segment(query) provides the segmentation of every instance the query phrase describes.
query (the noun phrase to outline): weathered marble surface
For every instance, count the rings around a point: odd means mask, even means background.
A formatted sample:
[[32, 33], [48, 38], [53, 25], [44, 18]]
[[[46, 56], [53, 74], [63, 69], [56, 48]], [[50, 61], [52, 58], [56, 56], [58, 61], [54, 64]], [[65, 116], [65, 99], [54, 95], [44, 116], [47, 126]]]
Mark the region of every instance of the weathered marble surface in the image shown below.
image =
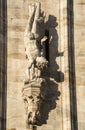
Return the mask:
[[[7, 78], [8, 76], [7, 81], [8, 82], [7, 89], [7, 130], [25, 130], [24, 118], [23, 113], [24, 109], [24, 105], [22, 100], [21, 95], [22, 82], [25, 76], [24, 72], [25, 70], [24, 69], [26, 65], [24, 64], [26, 60], [25, 61], [24, 51], [23, 40], [24, 30], [28, 16], [28, 5], [30, 1], [31, 0], [17, 0], [15, 3], [15, 0], [7, 0], [8, 16], [7, 14], [8, 20], [8, 44], [7, 46], [8, 50], [8, 54], [7, 73], [8, 71]], [[67, 6], [66, 0], [62, 1], [62, 0], [43, 0], [41, 1], [43, 9], [45, 10], [47, 15], [50, 14], [56, 16], [58, 25], [55, 30], [51, 24], [50, 29], [50, 35], [54, 35], [54, 38], [53, 43], [50, 47], [50, 51], [52, 55], [50, 55], [51, 60], [50, 65], [51, 71], [55, 75], [56, 65], [54, 61], [55, 60], [56, 60], [60, 70], [64, 73], [64, 81], [66, 81], [62, 84], [57, 83], [58, 89], [61, 93], [60, 97], [59, 95], [59, 100], [55, 101], [57, 102], [56, 108], [52, 110], [49, 114], [49, 118], [46, 124], [40, 127], [37, 128], [40, 130], [57, 130], [55, 129], [64, 130], [70, 130], [69, 109], [69, 100], [68, 79], [68, 58], [67, 53], [68, 55], [67, 36], [67, 9], [66, 4]], [[84, 122], [85, 112], [84, 108], [85, 106], [84, 100], [85, 94], [85, 75], [84, 71], [85, 67], [85, 53], [84, 55], [85, 49], [84, 50], [85, 32], [84, 26], [85, 18], [85, 4], [84, 0], [75, 0], [74, 3], [74, 36], [75, 42], [74, 40], [75, 46], [76, 74], [77, 106], [78, 122], [78, 126], [79, 130], [84, 130], [85, 128], [85, 120]], [[3, 48], [2, 44], [0, 44], [0, 56], [1, 60], [0, 65], [0, 75], [2, 78], [3, 70], [3, 64], [1, 64], [3, 61], [2, 57], [3, 53]], [[55, 51], [55, 48], [58, 48], [59, 53], [60, 52], [64, 51], [64, 57], [56, 57]], [[0, 26], [1, 31], [0, 32], [0, 43], [4, 43], [3, 42], [3, 26]], [[0, 107], [2, 104], [2, 100], [0, 97]], [[0, 90], [0, 94], [2, 94], [2, 87]], [[1, 110], [0, 108], [0, 118], [1, 116], [2, 118]], [[2, 18], [1, 12], [0, 14], [0, 18]], [[57, 43], [59, 44], [54, 44], [54, 41]], [[0, 21], [2, 25], [2, 23], [4, 22]], [[31, 2], [34, 2], [34, 0], [31, 1]], [[0, 124], [0, 129], [1, 127], [1, 123]], [[51, 91], [51, 86], [50, 89]], [[49, 105], [48, 103], [47, 106]]]
[[[56, 100], [57, 106], [56, 104], [56, 108], [51, 111], [48, 118], [47, 123], [40, 127], [38, 127], [38, 130], [57, 130], [55, 129], [64, 130], [70, 130], [70, 117], [69, 113], [70, 113], [69, 105], [70, 105], [69, 101], [69, 97], [68, 76], [68, 50], [67, 41], [68, 37], [67, 32], [67, 6], [66, 8], [67, 3], [66, 0], [65, 1], [59, 0], [38, 0], [42, 3], [42, 7], [44, 11], [45, 10], [47, 17], [49, 13], [50, 14], [57, 17], [57, 19], [54, 17], [49, 16], [51, 24], [48, 23], [50, 32], [50, 36], [54, 36], [53, 40], [52, 41], [49, 46], [50, 46], [50, 67], [51, 73], [55, 78], [59, 76], [57, 72], [58, 70], [63, 72], [64, 74], [64, 82], [59, 84], [57, 79], [55, 89], [60, 92], [60, 96], [58, 96], [59, 100]], [[27, 65], [23, 63], [26, 62], [26, 61], [24, 53], [24, 47], [23, 42], [24, 30], [28, 17], [28, 6], [30, 2], [34, 2], [34, 0], [19, 0], [15, 2], [15, 0], [8, 0], [8, 53], [8, 76], [7, 103], [7, 128], [8, 130], [12, 130], [13, 128], [17, 130], [25, 130], [25, 117], [23, 116], [24, 112], [24, 105], [21, 97], [21, 93], [22, 83], [25, 76], [25, 71], [24, 69]], [[84, 46], [85, 36], [84, 22], [85, 20], [85, 5], [84, 0], [75, 0], [74, 3], [74, 38], [75, 50], [76, 78], [77, 102], [78, 122], [78, 126], [79, 130], [84, 130], [85, 128], [85, 123], [84, 119], [85, 111], [84, 107], [85, 107], [84, 99], [85, 95], [85, 87], [84, 89], [85, 81], [84, 79], [85, 75], [84, 71], [85, 67], [85, 61], [84, 59], [85, 55], [84, 50], [85, 44]], [[59, 57], [57, 52], [64, 52], [64, 56]], [[54, 27], [54, 26], [57, 21], [58, 26]], [[51, 84], [50, 86], [50, 90], [52, 90]], [[52, 21], [54, 21], [53, 25]], [[47, 106], [48, 108], [48, 103]]]
[[[28, 12], [27, 5], [31, 2], [29, 1], [23, 0], [19, 0], [15, 2], [14, 0], [9, 0], [7, 1], [8, 19], [8, 47], [7, 45], [8, 52], [7, 75], [7, 83], [8, 81], [7, 90], [7, 130], [25, 130], [25, 117], [23, 116], [24, 112], [24, 105], [21, 96], [22, 83], [25, 76], [24, 72], [25, 70], [23, 69], [27, 66], [23, 63], [26, 61], [24, 53], [24, 49], [23, 40], [24, 30], [28, 16]], [[50, 35], [55, 34], [53, 39], [52, 43], [55, 43], [53, 41], [58, 41], [59, 44], [54, 45], [54, 44], [50, 45], [51, 48], [50, 51], [52, 55], [50, 55], [51, 59], [51, 70], [56, 72], [55, 69], [56, 69], [56, 65], [54, 61], [55, 57], [57, 62], [57, 63], [64, 74], [65, 79], [64, 77], [65, 83], [61, 84], [60, 85], [56, 83], [58, 87], [58, 92], [59, 90], [62, 94], [58, 97], [57, 104], [56, 108], [52, 110], [49, 114], [49, 118], [46, 124], [40, 127], [37, 128], [40, 130], [54, 130], [58, 129], [63, 130], [70, 130], [69, 123], [70, 123], [69, 116], [69, 101], [68, 80], [68, 58], [67, 53], [68, 55], [67, 36], [67, 28], [66, 1], [58, 0], [44, 0], [41, 1], [43, 9], [45, 10], [47, 15], [50, 14], [55, 15], [57, 18], [58, 25], [56, 28], [58, 36], [56, 38], [56, 34], [55, 30], [51, 24], [50, 31]], [[85, 75], [84, 71], [85, 67], [85, 61], [84, 57], [85, 57], [84, 49], [85, 45], [84, 46], [85, 36], [84, 22], [85, 20], [85, 4], [84, 0], [75, 0], [74, 3], [74, 35], [75, 41], [74, 39], [75, 49], [75, 53], [76, 75], [76, 82], [77, 106], [78, 122], [78, 126], [79, 130], [84, 130], [85, 128], [85, 120], [84, 122], [85, 112], [84, 108], [85, 106], [84, 98], [85, 96], [85, 81], [84, 79]], [[2, 55], [3, 57], [3, 47], [1, 43], [3, 42], [3, 33], [2, 35], [3, 29], [1, 25], [0, 40], [0, 62], [0, 74], [2, 78], [2, 76], [4, 72], [3, 65], [1, 62], [3, 62]], [[58, 47], [59, 52], [65, 51], [64, 52], [64, 58], [62, 57], [58, 57], [56, 58], [54, 49], [55, 46]], [[0, 94], [2, 94], [2, 86], [0, 86]], [[0, 107], [2, 104], [2, 100], [0, 97]], [[1, 116], [2, 118], [1, 110], [1, 106], [0, 108], [0, 118]], [[51, 86], [49, 90], [52, 90]], [[0, 129], [1, 127], [1, 123], [0, 121]], [[2, 17], [1, 14], [0, 17]], [[54, 88], [57, 89], [57, 87]]]
[[[8, 0], [8, 48], [8, 76], [7, 103], [7, 129], [15, 128], [16, 130], [20, 130], [24, 128], [25, 128], [25, 124], [24, 109], [24, 105], [22, 100], [21, 91], [23, 85], [22, 83], [26, 76], [24, 72], [25, 72], [26, 64], [23, 64], [26, 62], [24, 50], [23, 38], [26, 24], [27, 24], [28, 16], [28, 5], [34, 1], [27, 0], [23, 1], [24, 0], [19, 0], [15, 2], [14, 0]], [[55, 91], [57, 94], [54, 100], [54, 104], [51, 104], [52, 106], [49, 103], [45, 105], [49, 110], [51, 106], [52, 107], [54, 107], [50, 112], [48, 116], [48, 119], [46, 123], [36, 129], [42, 130], [46, 129], [50, 130], [54, 130], [58, 129], [62, 130], [62, 127], [64, 127], [62, 122], [63, 118], [62, 113], [63, 113], [69, 117], [69, 111], [67, 114], [67, 107], [69, 104], [68, 102], [66, 107], [65, 103], [64, 105], [65, 100], [64, 102], [61, 100], [65, 98], [68, 100], [67, 95], [64, 98], [64, 91], [69, 91], [64, 89], [62, 93], [62, 89], [64, 85], [66, 89], [66, 85], [60, 84], [63, 80], [63, 71], [64, 71], [61, 66], [61, 58], [63, 61], [63, 56], [58, 56], [61, 54], [57, 54], [63, 52], [63, 46], [61, 49], [61, 40], [59, 39], [63, 39], [64, 35], [62, 37], [61, 33], [65, 34], [62, 21], [64, 16], [66, 15], [62, 16], [62, 12], [64, 11], [65, 12], [66, 11], [64, 6], [66, 6], [66, 2], [62, 2], [60, 6], [60, 0], [56, 1], [57, 0], [51, 1], [52, 0], [48, 1], [49, 0], [43, 1], [44, 0], [40, 1], [42, 5], [42, 11], [43, 9], [46, 13], [46, 17], [48, 18], [47, 27], [48, 29], [49, 27], [50, 39], [53, 35], [53, 39], [50, 40], [49, 48], [50, 60], [50, 68], [51, 78], [56, 80], [49, 82], [50, 85], [49, 90], [50, 96], [52, 91], [53, 96]], [[58, 77], [62, 77], [62, 81], [60, 82]], [[69, 126], [69, 122], [66, 129], [66, 127], [63, 129], [67, 130]], [[65, 120], [66, 118], [63, 120], [66, 122]], [[62, 110], [63, 108], [64, 112]], [[62, 6], [61, 8], [59, 7]], [[61, 10], [61, 15], [60, 13]], [[63, 40], [62, 43], [63, 45]]]
[[75, 51], [75, 63], [76, 79], [76, 87], [77, 103], [77, 108], [78, 124], [78, 129], [80, 130], [84, 130], [85, 128], [85, 118], [84, 120], [85, 114], [85, 99], [84, 101], [85, 97], [85, 1], [83, 0], [75, 0], [74, 3], [74, 35]]

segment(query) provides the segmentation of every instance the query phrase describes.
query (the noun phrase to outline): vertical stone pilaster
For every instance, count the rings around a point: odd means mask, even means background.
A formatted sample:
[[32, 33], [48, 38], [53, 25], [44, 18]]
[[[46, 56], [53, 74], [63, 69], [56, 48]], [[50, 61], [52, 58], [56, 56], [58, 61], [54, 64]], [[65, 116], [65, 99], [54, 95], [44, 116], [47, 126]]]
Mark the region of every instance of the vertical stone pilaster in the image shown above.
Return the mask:
[[60, 64], [61, 64], [60, 67], [61, 70], [64, 74], [64, 81], [65, 82], [61, 83], [62, 88], [61, 86], [62, 90], [61, 89], [62, 96], [62, 100], [61, 98], [62, 102], [62, 121], [63, 125], [62, 126], [62, 130], [71, 130], [71, 125], [70, 110], [70, 97], [69, 82], [69, 74], [68, 69], [69, 71], [68, 55], [68, 32], [67, 17], [68, 17], [67, 14], [67, 0], [61, 1], [63, 0], [60, 0], [60, 22], [59, 20], [60, 24], [60, 35], [59, 33], [60, 37], [60, 49], [62, 53], [63, 51], [63, 57], [61, 57]]
[[6, 86], [7, 88], [6, 83], [6, 71], [7, 69], [6, 70], [7, 63], [7, 59], [6, 61], [7, 57], [7, 11], [6, 4], [6, 0], [0, 0], [0, 128], [1, 130], [5, 130], [6, 128]]
[[70, 106], [71, 122], [71, 130], [78, 130], [78, 126], [77, 115], [77, 99], [76, 94], [77, 96], [76, 90], [76, 86], [77, 88], [76, 83], [76, 77], [75, 62], [75, 54], [76, 56], [75, 50], [74, 35], [74, 1], [72, 0], [68, 0], [67, 3], [67, 9], [68, 23], [67, 22], [68, 28], [68, 59], [69, 71], [68, 69], [69, 75], [69, 83], [70, 99]]

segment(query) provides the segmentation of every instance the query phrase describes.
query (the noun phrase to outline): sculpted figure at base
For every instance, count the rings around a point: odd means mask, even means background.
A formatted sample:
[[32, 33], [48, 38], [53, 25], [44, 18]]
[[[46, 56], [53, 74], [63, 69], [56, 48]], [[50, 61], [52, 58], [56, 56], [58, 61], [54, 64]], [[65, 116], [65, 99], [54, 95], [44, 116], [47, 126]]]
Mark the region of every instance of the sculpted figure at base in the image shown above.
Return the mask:
[[22, 91], [23, 96], [22, 94], [24, 100], [26, 113], [27, 117], [27, 119], [26, 119], [28, 124], [37, 124], [37, 123], [39, 119], [40, 113], [39, 114], [40, 101], [41, 103], [43, 99], [44, 100], [46, 88], [46, 82], [44, 77], [43, 79], [41, 73], [47, 66], [47, 64], [48, 62], [44, 56], [44, 50], [43, 45], [47, 39], [47, 37], [45, 35], [45, 31], [44, 24], [45, 16], [44, 12], [41, 12], [41, 5], [40, 3], [36, 3], [32, 5], [29, 5], [29, 17], [27, 25], [25, 32], [24, 39], [25, 52], [27, 60], [27, 65], [26, 72], [27, 76], [25, 81], [24, 83], [24, 87]]

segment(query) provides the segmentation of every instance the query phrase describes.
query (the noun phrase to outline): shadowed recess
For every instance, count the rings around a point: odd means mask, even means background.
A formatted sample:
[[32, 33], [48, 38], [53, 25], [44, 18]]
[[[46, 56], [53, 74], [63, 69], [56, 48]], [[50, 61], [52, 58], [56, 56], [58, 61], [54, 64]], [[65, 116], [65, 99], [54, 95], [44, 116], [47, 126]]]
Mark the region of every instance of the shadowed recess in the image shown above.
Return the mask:
[[5, 0], [0, 0], [0, 130], [6, 130], [6, 104], [8, 103], [6, 103], [7, 87], [7, 1]]

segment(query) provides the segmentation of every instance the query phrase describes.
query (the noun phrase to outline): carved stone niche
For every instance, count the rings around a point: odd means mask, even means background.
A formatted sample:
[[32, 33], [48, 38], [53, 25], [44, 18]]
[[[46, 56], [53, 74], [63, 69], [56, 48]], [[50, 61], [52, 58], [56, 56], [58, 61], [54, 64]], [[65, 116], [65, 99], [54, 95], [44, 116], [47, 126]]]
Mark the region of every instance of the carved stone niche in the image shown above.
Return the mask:
[[44, 12], [41, 12], [41, 5], [40, 3], [36, 3], [33, 5], [29, 5], [29, 17], [27, 25], [24, 36], [24, 43], [26, 56], [27, 62], [26, 72], [27, 76], [24, 82], [24, 86], [22, 90], [22, 96], [24, 101], [26, 114], [26, 122], [28, 126], [31, 125], [36, 125], [38, 124], [41, 117], [40, 112], [40, 107], [43, 100], [45, 100], [46, 90], [47, 86], [46, 81], [44, 76], [42, 76], [42, 72], [46, 70], [45, 69], [47, 66], [48, 62], [45, 57], [44, 54], [44, 49], [43, 45], [47, 39], [46, 35], [45, 37], [45, 32], [44, 23], [45, 17]]

